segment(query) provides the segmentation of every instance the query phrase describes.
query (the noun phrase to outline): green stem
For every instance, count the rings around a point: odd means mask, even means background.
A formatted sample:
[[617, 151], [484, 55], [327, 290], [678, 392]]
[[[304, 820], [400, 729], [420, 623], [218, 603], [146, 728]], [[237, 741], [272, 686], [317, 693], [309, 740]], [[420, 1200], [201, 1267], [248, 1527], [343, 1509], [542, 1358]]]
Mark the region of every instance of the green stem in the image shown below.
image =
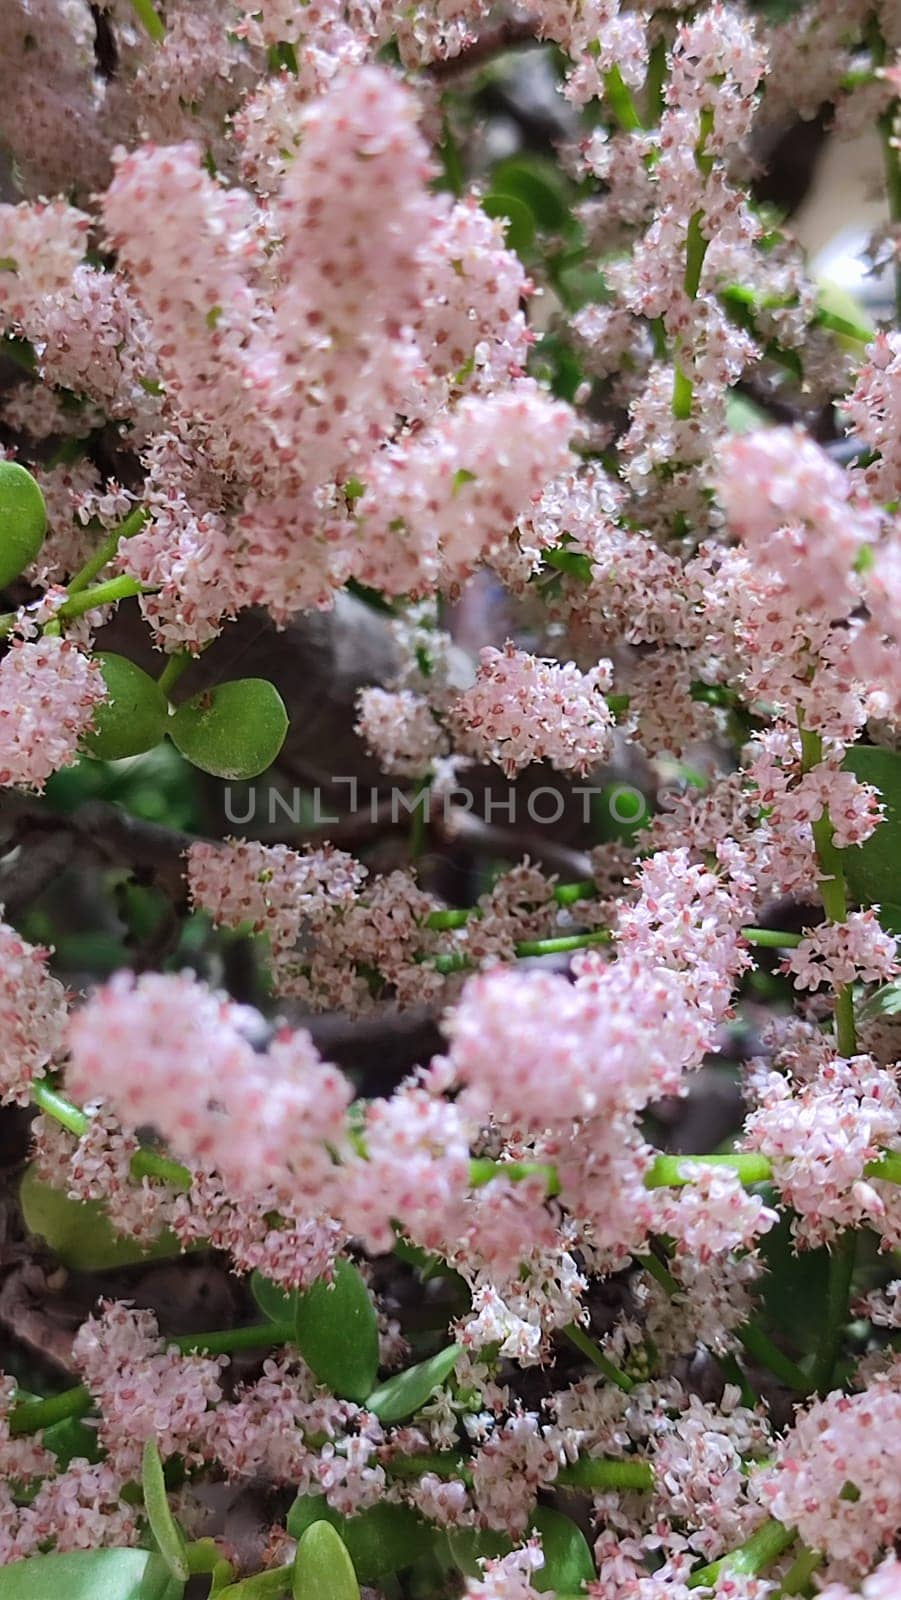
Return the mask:
[[146, 1177], [165, 1182], [178, 1190], [186, 1191], [190, 1188], [193, 1180], [190, 1170], [181, 1164], [152, 1149], [142, 1147], [131, 1158], [130, 1169], [133, 1177], [140, 1180]]
[[691, 415], [693, 400], [693, 383], [676, 361], [674, 369], [673, 389], [671, 407], [674, 418], [680, 421], [688, 420]]
[[802, 1547], [793, 1563], [789, 1568], [777, 1593], [777, 1597], [796, 1597], [809, 1592], [811, 1577], [823, 1563], [825, 1557], [819, 1552]]
[[[454, 930], [466, 925], [469, 920], [479, 915], [477, 907], [464, 907], [462, 908], [444, 908], [431, 913], [425, 920], [424, 926], [437, 930]], [[583, 879], [576, 882], [557, 884], [552, 895], [559, 906], [568, 907], [584, 899], [596, 898], [597, 888], [593, 879]]]
[[[524, 958], [566, 953], [599, 944], [611, 944], [613, 936], [609, 930], [599, 929], [587, 933], [537, 940], [518, 941], [514, 946], [514, 953], [517, 958]], [[438, 972], [445, 975], [472, 969], [475, 963], [461, 950], [424, 957], [424, 963], [431, 966]]]
[[152, 40], [156, 43], [161, 43], [165, 36], [165, 25], [152, 4], [152, 0], [131, 0], [132, 8], [136, 16]]
[[630, 91], [625, 83], [618, 65], [614, 65], [604, 75], [604, 94], [613, 117], [623, 131], [629, 132], [641, 130], [642, 122]]
[[[31, 1101], [40, 1111], [49, 1116], [77, 1138], [82, 1138], [89, 1130], [91, 1120], [85, 1112], [48, 1084], [39, 1080], [31, 1085]], [[132, 1176], [139, 1180], [148, 1177], [163, 1181], [180, 1190], [190, 1189], [192, 1177], [189, 1168], [152, 1149], [143, 1146], [132, 1156], [130, 1166]]]
[[475, 913], [472, 908], [446, 908], [432, 913], [427, 917], [424, 924], [427, 928], [435, 930], [453, 930], [464, 926]]
[[487, 1158], [471, 1158], [469, 1165], [469, 1184], [474, 1188], [482, 1187], [497, 1177], [504, 1177], [513, 1182], [517, 1182], [537, 1174], [544, 1177], [548, 1198], [559, 1194], [559, 1180], [556, 1170], [552, 1165], [535, 1162], [502, 1162]]
[[[769, 1159], [757, 1152], [735, 1152], [731, 1153], [658, 1155], [646, 1173], [644, 1182], [647, 1188], [684, 1186], [693, 1180], [682, 1172], [686, 1163], [728, 1167], [737, 1172], [742, 1182], [749, 1184], [768, 1180], [773, 1175]], [[538, 1173], [544, 1177], [548, 1196], [560, 1194], [559, 1178], [552, 1164], [536, 1162], [502, 1162], [487, 1158], [473, 1158], [470, 1163], [470, 1182], [473, 1187], [483, 1186], [500, 1174], [516, 1182]], [[32, 1103], [78, 1138], [83, 1137], [91, 1124], [87, 1114], [49, 1085], [39, 1080], [31, 1084]], [[138, 1180], [147, 1177], [163, 1181], [182, 1191], [191, 1187], [192, 1175], [188, 1168], [155, 1150], [143, 1146], [131, 1158], [131, 1173]], [[901, 1151], [885, 1152], [865, 1166], [865, 1176], [901, 1185]], [[655, 1258], [639, 1258], [648, 1269], [658, 1274], [665, 1270]]]
[[599, 944], [610, 944], [614, 935], [608, 929], [598, 929], [583, 934], [554, 937], [543, 939], [518, 941], [514, 947], [516, 956], [521, 958], [566, 953]]
[[410, 820], [409, 850], [411, 861], [416, 862], [420, 860], [424, 852], [427, 840], [428, 828], [429, 799], [431, 783], [430, 778], [422, 778], [416, 786]]
[[[702, 209], [692, 213], [685, 236], [685, 291], [689, 299], [697, 299], [709, 239], [700, 231], [705, 217]], [[695, 401], [695, 387], [679, 362], [679, 349], [674, 358], [674, 373], [672, 377], [672, 413], [677, 422], [687, 422], [691, 415], [691, 407]], [[697, 149], [704, 147], [702, 138]], [[700, 164], [704, 157], [695, 157]]]
[[646, 1255], [635, 1256], [635, 1262], [651, 1275], [671, 1298], [680, 1293], [680, 1286], [663, 1262], [651, 1251]]
[[660, 37], [655, 42], [649, 55], [648, 70], [644, 90], [648, 124], [656, 124], [659, 120], [665, 107], [664, 88], [667, 71], [667, 43], [665, 37]]
[[228, 1354], [286, 1344], [293, 1340], [295, 1331], [293, 1323], [270, 1322], [204, 1333], [173, 1336], [165, 1336], [168, 1346], [175, 1346], [181, 1353]]
[[847, 1229], [838, 1239], [831, 1250], [825, 1321], [813, 1365], [811, 1382], [814, 1389], [821, 1393], [827, 1393], [832, 1385], [835, 1368], [841, 1349], [845, 1326], [848, 1320], [851, 1288], [855, 1260], [857, 1236], [853, 1229]]
[[23, 1402], [13, 1408], [9, 1415], [9, 1427], [11, 1435], [16, 1436], [34, 1433], [66, 1419], [81, 1417], [89, 1411], [93, 1403], [90, 1393], [84, 1385], [79, 1385], [52, 1396]]
[[752, 927], [744, 927], [741, 931], [743, 938], [749, 943], [762, 948], [772, 948], [776, 949], [793, 948], [799, 945], [802, 940], [802, 934]]
[[[820, 876], [818, 885], [827, 919], [834, 924], [846, 922], [848, 912], [847, 900], [841, 851], [835, 846], [833, 825], [827, 807], [818, 819], [810, 825]], [[834, 1023], [837, 1049], [842, 1056], [848, 1057], [856, 1054], [857, 1044], [852, 985], [841, 985], [835, 990]], [[822, 736], [805, 728], [799, 715], [802, 762], [802, 772], [806, 773], [823, 761]]]
[[804, 1395], [809, 1394], [813, 1386], [811, 1381], [799, 1366], [780, 1350], [768, 1336], [756, 1324], [747, 1324], [736, 1330], [736, 1335], [746, 1352], [758, 1365], [766, 1368], [789, 1387]]
[[[893, 222], [901, 221], [901, 155], [895, 145], [895, 126], [898, 104], [896, 100], [888, 105], [878, 120], [889, 215]], [[878, 69], [886, 64], [888, 53], [886, 41], [875, 15], [871, 19], [867, 29], [873, 68]], [[895, 294], [897, 315], [901, 318], [901, 263], [896, 261], [895, 272]]]
[[351, 578], [345, 586], [347, 592], [373, 610], [380, 614], [395, 617], [400, 614], [400, 609], [395, 603], [387, 599], [378, 591], [360, 583]]
[[58, 608], [57, 617], [68, 619], [77, 617], [99, 606], [118, 601], [147, 591], [137, 579], [125, 576], [107, 580], [93, 587], [82, 591], [66, 601]]
[[593, 1459], [586, 1457], [560, 1469], [555, 1480], [555, 1485], [586, 1490], [618, 1489], [623, 1490], [651, 1490], [654, 1484], [653, 1468], [648, 1462], [634, 1459], [618, 1460], [602, 1458]]
[[[901, 217], [901, 159], [894, 143], [894, 127], [897, 102], [894, 102], [878, 120], [890, 216], [896, 223]], [[894, 277], [895, 289], [896, 313], [901, 318], [901, 265], [896, 261]]]
[[690, 1164], [721, 1167], [734, 1171], [745, 1185], [767, 1181], [772, 1175], [772, 1165], [768, 1158], [757, 1152], [737, 1152], [697, 1156], [681, 1154], [677, 1155], [658, 1154], [646, 1173], [644, 1180], [645, 1187], [649, 1189], [686, 1186], [695, 1180], [684, 1169]]
[[220, 1590], [217, 1600], [275, 1600], [290, 1593], [293, 1577], [294, 1567], [293, 1563], [256, 1574]]
[[453, 1450], [442, 1452], [423, 1452], [409, 1455], [397, 1456], [385, 1463], [385, 1471], [389, 1476], [404, 1479], [417, 1478], [428, 1473], [447, 1480], [460, 1479], [465, 1481], [469, 1478], [468, 1459], [460, 1451]]
[[634, 1382], [624, 1372], [605, 1356], [595, 1343], [577, 1324], [573, 1323], [563, 1328], [563, 1333], [578, 1350], [611, 1382], [626, 1393], [630, 1393], [634, 1387]]
[[170, 655], [157, 681], [160, 689], [167, 696], [194, 658], [190, 652], [182, 650]]
[[121, 540], [131, 538], [140, 531], [148, 520], [148, 514], [144, 507], [136, 507], [122, 523], [110, 532], [92, 556], [73, 577], [67, 586], [68, 594], [71, 596], [87, 589], [97, 575], [116, 554]]
[[40, 1111], [49, 1116], [77, 1138], [84, 1137], [90, 1126], [90, 1119], [87, 1114], [45, 1082], [37, 1080], [32, 1083], [30, 1093], [32, 1102]]
[[795, 1530], [786, 1528], [783, 1524], [775, 1520], [768, 1520], [739, 1548], [693, 1573], [688, 1580], [688, 1587], [713, 1587], [719, 1575], [724, 1572], [748, 1576], [756, 1576], [795, 1541]]
[[699, 209], [692, 214], [688, 226], [686, 237], [686, 264], [684, 280], [685, 292], [691, 300], [697, 299], [703, 265], [709, 243], [702, 231], [703, 211]]

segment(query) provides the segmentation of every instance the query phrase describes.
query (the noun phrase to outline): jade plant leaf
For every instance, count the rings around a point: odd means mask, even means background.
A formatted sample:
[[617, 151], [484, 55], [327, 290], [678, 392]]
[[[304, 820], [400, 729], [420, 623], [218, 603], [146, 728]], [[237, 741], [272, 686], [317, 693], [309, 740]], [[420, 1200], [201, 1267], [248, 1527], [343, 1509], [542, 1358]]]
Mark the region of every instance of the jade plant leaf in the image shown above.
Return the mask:
[[357, 1268], [343, 1257], [335, 1262], [333, 1282], [321, 1280], [297, 1295], [295, 1318], [296, 1342], [306, 1362], [319, 1381], [340, 1397], [360, 1402], [367, 1400], [377, 1377], [379, 1354], [378, 1323], [367, 1286]]
[[461, 1353], [461, 1346], [451, 1345], [428, 1359], [392, 1376], [368, 1396], [367, 1407], [384, 1423], [395, 1423], [409, 1418], [424, 1405], [436, 1388], [443, 1384], [452, 1372]]
[[360, 1589], [349, 1554], [338, 1532], [329, 1522], [319, 1521], [309, 1527], [299, 1541], [295, 1556], [292, 1587], [292, 1600], [339, 1600], [360, 1600]]
[[68, 1600], [179, 1600], [185, 1586], [177, 1579], [174, 1586], [169, 1569], [161, 1555], [142, 1549], [104, 1549], [35, 1556], [0, 1568], [0, 1600]]
[[345, 1517], [329, 1506], [322, 1494], [309, 1494], [298, 1497], [288, 1514], [287, 1529], [292, 1538], [299, 1539], [314, 1522], [327, 1521], [338, 1531], [348, 1551], [360, 1584], [376, 1584], [382, 1579], [412, 1565], [433, 1547], [435, 1531], [409, 1507], [392, 1503], [377, 1504], [352, 1517]]
[[288, 718], [284, 703], [274, 686], [265, 679], [249, 678], [224, 683], [200, 693], [180, 706], [169, 719], [167, 731], [180, 753], [201, 770], [226, 780], [246, 780], [260, 775], [275, 761], [282, 747], [288, 728]]
[[80, 1202], [38, 1178], [34, 1166], [26, 1168], [20, 1187], [20, 1201], [24, 1219], [30, 1231], [41, 1236], [66, 1266], [79, 1271], [99, 1271], [147, 1260], [173, 1257], [181, 1254], [182, 1246], [174, 1235], [165, 1232], [145, 1248], [132, 1238], [117, 1234], [101, 1204], [95, 1201]]

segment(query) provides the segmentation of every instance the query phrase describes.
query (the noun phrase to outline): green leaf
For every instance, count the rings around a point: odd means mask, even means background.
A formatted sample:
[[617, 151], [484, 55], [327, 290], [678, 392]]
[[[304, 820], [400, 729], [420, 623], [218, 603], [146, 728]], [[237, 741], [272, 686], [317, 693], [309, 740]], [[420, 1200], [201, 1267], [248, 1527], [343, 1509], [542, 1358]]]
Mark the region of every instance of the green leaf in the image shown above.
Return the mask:
[[47, 525], [46, 509], [42, 492], [34, 477], [23, 467], [14, 461], [0, 459], [0, 587], [4, 587], [35, 559], [43, 543]]
[[551, 1508], [539, 1506], [532, 1519], [532, 1527], [540, 1534], [545, 1559], [544, 1564], [532, 1581], [537, 1590], [579, 1591], [583, 1584], [595, 1581], [597, 1576], [591, 1551], [581, 1530], [571, 1518]]
[[881, 1017], [896, 1017], [901, 1014], [901, 980], [894, 980], [871, 993], [857, 1008], [858, 1021], [863, 1022], [877, 1020]]
[[310, 1526], [300, 1539], [295, 1556], [292, 1589], [293, 1600], [360, 1600], [359, 1586], [349, 1554], [339, 1534], [329, 1522], [319, 1521]]
[[378, 1371], [379, 1347], [377, 1318], [367, 1287], [358, 1270], [345, 1257], [336, 1260], [333, 1283], [321, 1280], [297, 1296], [296, 1319], [296, 1342], [304, 1359], [318, 1380], [341, 1398], [362, 1402], [369, 1397]]
[[282, 747], [288, 728], [288, 718], [284, 703], [274, 686], [265, 679], [249, 678], [228, 682], [200, 693], [179, 707], [169, 719], [167, 730], [180, 753], [200, 769], [222, 779], [235, 780], [250, 779], [261, 774], [275, 761]]
[[180, 1600], [184, 1586], [178, 1581], [173, 1589], [166, 1562], [157, 1553], [136, 1549], [109, 1549], [37, 1556], [0, 1568], [0, 1600]]
[[520, 254], [528, 250], [534, 238], [535, 230], [534, 218], [530, 209], [524, 202], [515, 196], [500, 192], [493, 191], [482, 198], [482, 208], [489, 217], [503, 219], [505, 223], [505, 242], [507, 249], [515, 251]]
[[554, 233], [571, 231], [574, 220], [569, 199], [569, 186], [557, 167], [551, 162], [535, 158], [511, 157], [498, 163], [492, 171], [492, 190], [515, 198], [528, 208], [540, 228]]
[[794, 1213], [780, 1205], [777, 1191], [768, 1184], [760, 1190], [767, 1204], [781, 1211], [778, 1223], [758, 1240], [759, 1251], [766, 1269], [759, 1285], [758, 1294], [768, 1319], [775, 1329], [786, 1335], [796, 1349], [808, 1352], [815, 1349], [822, 1330], [823, 1308], [827, 1301], [829, 1278], [829, 1252], [823, 1248], [794, 1253], [791, 1228]]
[[298, 1295], [296, 1291], [287, 1292], [255, 1270], [250, 1277], [250, 1289], [255, 1303], [266, 1318], [275, 1323], [291, 1323], [296, 1317]]
[[[538, 1506], [531, 1520], [531, 1528], [540, 1535], [545, 1564], [532, 1576], [532, 1585], [538, 1592], [581, 1590], [582, 1584], [595, 1581], [596, 1573], [590, 1549], [581, 1530], [571, 1518], [548, 1507]], [[506, 1555], [514, 1546], [505, 1534], [467, 1529], [458, 1529], [448, 1533], [450, 1549], [463, 1574], [470, 1577], [480, 1577], [479, 1560]]]
[[454, 1344], [424, 1361], [394, 1375], [372, 1392], [367, 1399], [367, 1408], [385, 1424], [403, 1421], [416, 1413], [427, 1401], [436, 1388], [442, 1385], [451, 1374], [461, 1353], [461, 1347]]
[[157, 682], [128, 658], [111, 652], [97, 652], [94, 657], [100, 666], [109, 697], [94, 710], [93, 730], [83, 738], [82, 745], [87, 754], [102, 760], [116, 760], [140, 754], [156, 747], [165, 735], [168, 718], [167, 701]]
[[162, 1462], [156, 1440], [148, 1438], [144, 1447], [142, 1462], [142, 1488], [145, 1509], [152, 1533], [172, 1575], [185, 1582], [190, 1574], [184, 1537], [176, 1522], [169, 1505]]
[[648, 825], [650, 817], [647, 799], [643, 793], [633, 785], [621, 782], [613, 782], [605, 785], [592, 796], [592, 818], [599, 838], [604, 841], [614, 840], [629, 843], [637, 832]]
[[308, 1527], [319, 1521], [328, 1521], [340, 1535], [349, 1553], [360, 1584], [377, 1584], [381, 1579], [407, 1568], [432, 1549], [435, 1531], [409, 1507], [388, 1502], [376, 1505], [352, 1517], [346, 1518], [329, 1506], [322, 1493], [298, 1496], [288, 1514], [287, 1529], [292, 1538], [299, 1539]]
[[468, 1577], [477, 1578], [481, 1576], [480, 1562], [489, 1559], [495, 1559], [508, 1554], [514, 1548], [512, 1540], [505, 1534], [489, 1530], [478, 1530], [470, 1528], [447, 1529], [448, 1545], [455, 1561], [461, 1572]]
[[865, 844], [842, 851], [842, 861], [847, 883], [854, 899], [865, 905], [901, 907], [901, 752], [865, 745], [856, 745], [847, 752], [843, 765], [862, 781], [873, 785], [880, 791], [885, 807], [885, 818]]
[[58, 1471], [64, 1471], [74, 1459], [84, 1459], [90, 1462], [97, 1462], [100, 1458], [96, 1428], [88, 1427], [79, 1417], [67, 1417], [43, 1430], [41, 1443], [56, 1456]]
[[175, 1236], [166, 1232], [145, 1248], [129, 1237], [116, 1234], [100, 1202], [75, 1200], [38, 1178], [34, 1166], [28, 1166], [22, 1180], [19, 1195], [24, 1220], [30, 1231], [42, 1237], [65, 1265], [76, 1271], [99, 1271], [147, 1260], [173, 1257], [182, 1253], [182, 1246]]

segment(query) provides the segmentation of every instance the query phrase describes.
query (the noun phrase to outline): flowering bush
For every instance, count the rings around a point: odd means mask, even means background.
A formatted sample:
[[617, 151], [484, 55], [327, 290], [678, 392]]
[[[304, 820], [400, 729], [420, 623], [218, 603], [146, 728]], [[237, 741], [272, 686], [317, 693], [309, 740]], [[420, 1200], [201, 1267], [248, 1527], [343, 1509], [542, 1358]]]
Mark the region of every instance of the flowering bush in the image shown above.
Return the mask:
[[[64, 1353], [31, 1389], [16, 1355], [0, 1385], [0, 1600], [264, 1599], [527, 1600], [540, 1593], [622, 1600], [901, 1597], [901, 1274], [901, 975], [901, 333], [832, 308], [759, 184], [762, 153], [788, 110], [829, 111], [834, 138], [877, 123], [891, 219], [871, 248], [901, 284], [901, 12], [887, 0], [807, 0], [774, 17], [736, 2], [651, 10], [610, 0], [533, 0], [519, 12], [478, 0], [4, 0], [0, 125], [18, 195], [0, 208], [3, 457], [0, 461], [0, 775], [9, 822], [0, 878], [0, 1089], [6, 1105], [34, 1109], [20, 1214], [60, 1282], [88, 1285]], [[355, 759], [392, 777], [391, 826], [263, 840], [104, 806], [72, 815], [59, 784], [79, 773], [135, 774], [168, 744], [207, 781], [295, 775], [287, 682], [237, 673], [252, 626], [285, 641], [341, 611], [382, 641], [380, 670], [357, 669]], [[163, 892], [162, 921], [137, 953], [54, 968], [53, 917], [30, 910], [76, 845], [89, 851], [93, 893], [121, 905], [136, 884]], [[560, 92], [553, 156], [499, 155], [480, 129], [494, 58], [523, 47]], [[434, 865], [478, 790], [497, 809], [500, 778], [530, 799], [531, 857], [486, 824], [480, 838], [505, 860], [458, 895]], [[444, 1041], [378, 1081], [332, 1056], [314, 1014], [337, 1013], [390, 1035], [406, 1011], [439, 1021]], [[184, 1330], [128, 1271], [189, 1253], [229, 1264], [221, 1326]], [[710, 1077], [740, 1083], [746, 1105], [714, 1153], [667, 1139], [667, 1125]], [[639, 812], [542, 852], [542, 803], [605, 796], [618, 772]], [[254, 950], [268, 987], [227, 985], [223, 950]], [[254, 1490], [262, 1532], [239, 1540], [222, 1508]], [[335, 762], [327, 717], [315, 735], [317, 772]]]

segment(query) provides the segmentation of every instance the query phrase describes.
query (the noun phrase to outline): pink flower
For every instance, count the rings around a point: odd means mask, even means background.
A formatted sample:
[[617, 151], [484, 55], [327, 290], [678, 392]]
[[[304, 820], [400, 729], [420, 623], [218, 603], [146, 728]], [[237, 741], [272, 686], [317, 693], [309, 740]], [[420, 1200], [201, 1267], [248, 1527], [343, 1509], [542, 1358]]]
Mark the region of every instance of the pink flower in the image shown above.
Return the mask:
[[885, 1147], [892, 1148], [901, 1137], [901, 1098], [893, 1076], [864, 1055], [848, 1061], [828, 1058], [821, 1066], [814, 1061], [810, 1080], [793, 1085], [778, 1072], [771, 1072], [759, 1083], [760, 1103], [745, 1123], [745, 1143], [770, 1157], [775, 1182], [785, 1200], [799, 1215], [794, 1229], [800, 1241], [809, 1246], [831, 1240], [840, 1229], [866, 1221], [894, 1241], [901, 1227], [900, 1197], [896, 1186], [865, 1180], [864, 1168]]
[[758, 1236], [768, 1231], [779, 1220], [779, 1213], [766, 1205], [760, 1196], [747, 1193], [736, 1172], [686, 1161], [682, 1170], [691, 1180], [685, 1187], [675, 1190], [661, 1189], [654, 1192], [655, 1215], [654, 1232], [674, 1239], [677, 1251], [704, 1266], [715, 1256], [753, 1248]]
[[834, 989], [857, 982], [870, 983], [891, 981], [898, 973], [896, 938], [882, 930], [873, 908], [864, 911], [850, 912], [842, 924], [824, 923], [805, 935], [800, 944], [791, 950], [783, 960], [783, 970], [793, 975], [795, 989], [815, 989], [824, 984]]
[[426, 698], [410, 690], [389, 691], [375, 686], [360, 690], [358, 698], [359, 713], [356, 730], [379, 761], [382, 771], [414, 778], [427, 776], [436, 760], [448, 752], [448, 741]]
[[318, 909], [351, 903], [367, 872], [347, 853], [328, 846], [301, 854], [284, 845], [267, 845], [255, 840], [230, 839], [219, 845], [198, 840], [186, 850], [186, 877], [193, 906], [210, 914], [215, 925], [236, 929], [249, 923], [252, 933], [265, 935], [275, 959], [291, 953], [296, 945], [305, 918]]
[[67, 1077], [70, 1090], [81, 1099], [103, 1098], [130, 1129], [149, 1124], [157, 1127], [175, 1154], [217, 1168], [237, 1195], [281, 1194], [287, 1207], [326, 1188], [333, 1172], [329, 1148], [344, 1145], [345, 1114], [353, 1091], [339, 1070], [321, 1061], [307, 1033], [286, 1031], [275, 1038], [266, 1055], [255, 1052], [247, 1031], [256, 1025], [255, 1015], [215, 995], [190, 976], [119, 973], [73, 1016], [69, 1036], [71, 1058]]
[[828, 618], [845, 616], [855, 602], [854, 564], [862, 549], [877, 539], [880, 521], [877, 511], [855, 493], [855, 482], [800, 430], [771, 429], [732, 437], [725, 446], [719, 469], [718, 489], [733, 528], [758, 564], [775, 568], [803, 609], [825, 612]]
[[559, 770], [584, 773], [607, 758], [611, 748], [613, 719], [604, 697], [612, 681], [612, 667], [606, 661], [584, 674], [571, 662], [544, 661], [518, 650], [509, 641], [503, 651], [492, 648], [482, 649], [477, 683], [460, 697], [453, 708], [453, 719], [465, 751], [499, 764], [510, 779], [531, 762], [544, 759]]
[[699, 1020], [693, 1017], [677, 976], [662, 969], [653, 971], [623, 957], [577, 987], [558, 974], [501, 968], [471, 979], [445, 1025], [451, 1041], [449, 1060], [466, 1089], [465, 1101], [475, 1111], [492, 1112], [536, 1129], [586, 1117], [608, 1117], [623, 1109], [638, 1109], [655, 1095], [676, 1087], [683, 1066], [696, 1058]]
[[221, 1400], [219, 1376], [226, 1359], [180, 1354], [159, 1336], [154, 1316], [148, 1311], [133, 1311], [120, 1302], [106, 1303], [99, 1317], [89, 1317], [79, 1330], [73, 1349], [74, 1359], [100, 1410], [99, 1439], [121, 1479], [140, 1476], [141, 1455], [146, 1438], [154, 1437], [163, 1456], [179, 1453], [189, 1462], [202, 1460], [208, 1408]]
[[544, 1560], [539, 1539], [533, 1538], [523, 1547], [504, 1557], [487, 1560], [483, 1563], [483, 1576], [481, 1580], [468, 1580], [464, 1600], [536, 1600], [538, 1592], [531, 1583], [531, 1576], [543, 1566]]
[[876, 1376], [862, 1393], [846, 1395], [837, 1390], [798, 1414], [794, 1425], [777, 1446], [774, 1466], [758, 1471], [755, 1490], [771, 1515], [796, 1528], [807, 1547], [823, 1551], [827, 1558], [859, 1574], [868, 1573], [881, 1550], [891, 1547], [901, 1520], [901, 1482], [893, 1464], [894, 1441], [901, 1419], [901, 1363], [897, 1358], [885, 1372]]
[[0, 1103], [28, 1104], [31, 1081], [43, 1076], [48, 1066], [62, 1051], [67, 1015], [66, 992], [61, 983], [49, 973], [47, 967], [50, 951], [26, 943], [11, 926], [0, 920]]
[[66, 288], [84, 254], [90, 219], [85, 213], [59, 201], [0, 205], [0, 312], [6, 325], [26, 323], [32, 308], [40, 305], [44, 298]]
[[100, 666], [70, 641], [59, 637], [44, 637], [30, 643], [15, 639], [0, 665], [0, 783], [41, 789], [52, 773], [76, 760], [80, 738], [92, 727], [94, 708], [107, 697]]

